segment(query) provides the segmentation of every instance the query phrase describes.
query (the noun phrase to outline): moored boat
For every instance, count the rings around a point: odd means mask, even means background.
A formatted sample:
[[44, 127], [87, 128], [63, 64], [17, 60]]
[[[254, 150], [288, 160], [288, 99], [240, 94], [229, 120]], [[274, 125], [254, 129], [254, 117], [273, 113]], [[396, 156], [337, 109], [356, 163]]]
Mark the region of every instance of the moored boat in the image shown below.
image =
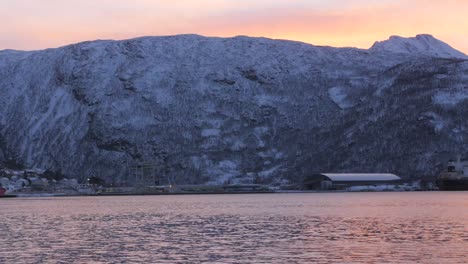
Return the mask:
[[462, 162], [459, 158], [457, 162], [450, 160], [447, 167], [447, 170], [440, 174], [437, 178], [436, 183], [440, 190], [447, 191], [461, 191], [468, 190], [468, 162]]

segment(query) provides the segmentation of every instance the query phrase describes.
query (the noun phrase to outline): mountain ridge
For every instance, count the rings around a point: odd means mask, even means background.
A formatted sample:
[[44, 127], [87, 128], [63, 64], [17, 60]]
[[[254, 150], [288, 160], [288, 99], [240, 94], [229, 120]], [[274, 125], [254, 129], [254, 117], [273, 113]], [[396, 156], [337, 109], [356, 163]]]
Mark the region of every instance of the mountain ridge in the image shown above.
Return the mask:
[[375, 42], [373, 46], [369, 50], [384, 51], [388, 51], [398, 53], [403, 53], [412, 54], [417, 53], [426, 55], [430, 56], [448, 58], [457, 58], [468, 59], [467, 55], [455, 49], [446, 43], [439, 40], [435, 38], [429, 34], [419, 34], [414, 37], [406, 38], [398, 36], [391, 36], [388, 40]]
[[3, 96], [0, 100], [0, 160], [7, 161], [13, 160], [26, 166], [47, 169], [78, 178], [97, 175], [115, 182], [130, 181], [132, 164], [151, 162], [166, 181], [183, 183], [220, 182], [279, 182], [283, 180], [299, 182], [310, 173], [328, 171], [366, 172], [392, 172], [408, 177], [436, 174], [446, 160], [467, 149], [467, 102], [468, 60], [428, 56], [424, 53], [410, 54], [349, 48], [335, 48], [261, 38], [208, 38], [192, 35], [165, 37], [146, 37], [121, 41], [86, 42], [53, 49], [24, 53], [0, 54], [0, 86]]
[[[392, 43], [392, 40], [400, 41], [404, 41], [408, 44], [412, 44], [411, 42], [417, 42], [421, 40], [429, 40], [429, 42], [436, 43], [444, 49], [439, 55], [447, 56], [449, 54], [455, 58], [455, 57], [467, 59], [468, 57], [466, 54], [452, 47], [448, 44], [440, 40], [429, 34], [418, 34], [414, 37], [404, 37], [396, 35], [389, 36], [389, 39], [381, 41], [376, 41], [369, 49], [353, 47], [338, 47], [326, 45], [316, 45], [312, 43], [309, 43], [298, 40], [278, 39], [274, 39], [266, 37], [255, 37], [244, 35], [239, 35], [231, 37], [225, 37], [209, 36], [209, 37], [197, 34], [180, 34], [178, 35], [150, 36], [141, 36], [123, 40], [103, 39], [89, 40], [70, 44], [54, 48], [41, 49], [37, 50], [24, 50], [8, 49], [0, 50], [0, 52], [39, 52], [41, 51], [65, 48], [69, 46], [80, 45], [110, 42], [135, 41], [142, 39], [172, 38], [179, 37], [190, 37], [212, 39], [239, 39], [243, 38], [273, 41], [284, 41], [292, 43], [297, 43], [314, 46], [315, 47], [323, 47], [343, 49], [347, 48], [363, 50], [369, 51], [376, 50], [380, 51], [385, 50], [390, 52], [405, 53], [409, 53], [407, 51], [395, 49], [395, 47], [390, 47], [386, 50], [386, 44], [390, 43], [390, 45], [397, 45], [401, 43]], [[420, 50], [415, 53], [423, 52]]]

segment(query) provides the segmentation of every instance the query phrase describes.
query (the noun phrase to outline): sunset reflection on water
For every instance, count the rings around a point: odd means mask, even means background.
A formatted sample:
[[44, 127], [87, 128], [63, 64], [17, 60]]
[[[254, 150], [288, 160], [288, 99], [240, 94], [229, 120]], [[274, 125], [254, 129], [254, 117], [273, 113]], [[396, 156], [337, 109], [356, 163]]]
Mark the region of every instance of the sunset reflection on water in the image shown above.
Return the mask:
[[0, 263], [199, 263], [203, 262], [234, 263], [414, 263], [464, 263], [468, 254], [468, 201], [465, 192], [452, 193], [429, 192], [425, 193], [343, 193], [311, 194], [213, 195], [185, 196], [94, 197], [1, 200], [0, 205]]

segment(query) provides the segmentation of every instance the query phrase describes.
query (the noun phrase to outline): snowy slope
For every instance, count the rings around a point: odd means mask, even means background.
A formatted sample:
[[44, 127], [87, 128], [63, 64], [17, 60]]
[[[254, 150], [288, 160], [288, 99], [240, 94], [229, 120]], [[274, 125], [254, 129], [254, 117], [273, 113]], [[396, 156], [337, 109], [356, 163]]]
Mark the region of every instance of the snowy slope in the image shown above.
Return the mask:
[[428, 56], [444, 58], [460, 58], [467, 59], [468, 57], [460, 51], [456, 50], [447, 44], [437, 39], [430, 35], [426, 34], [421, 34], [414, 37], [408, 38], [397, 36], [391, 36], [387, 41], [377, 42], [371, 47], [370, 51], [387, 51], [396, 53], [419, 54], [424, 56]]
[[467, 149], [467, 98], [450, 98], [466, 94], [468, 79], [468, 61], [458, 59], [447, 59], [445, 48], [430, 54], [409, 54], [387, 50], [320, 47], [297, 42], [244, 37], [226, 38], [210, 38], [194, 35], [180, 35], [167, 37], [147, 37], [121, 41], [102, 41], [86, 42], [55, 49], [31, 52], [0, 51], [0, 160], [48, 169], [79, 178], [97, 175], [117, 182], [126, 181], [133, 163], [150, 162], [157, 166], [157, 173], [167, 181], [189, 183], [212, 182], [268, 182], [285, 180], [298, 181], [310, 173], [326, 171], [392, 172], [404, 177], [437, 173], [442, 161]]

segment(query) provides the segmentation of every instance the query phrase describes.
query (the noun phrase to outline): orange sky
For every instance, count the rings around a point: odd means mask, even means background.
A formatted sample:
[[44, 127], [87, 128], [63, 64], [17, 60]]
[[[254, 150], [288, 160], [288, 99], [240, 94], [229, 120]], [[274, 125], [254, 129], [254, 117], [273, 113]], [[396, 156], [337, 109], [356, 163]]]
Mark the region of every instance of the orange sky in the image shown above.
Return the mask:
[[387, 39], [390, 35], [411, 36], [422, 33], [431, 34], [465, 53], [468, 53], [468, 0], [197, 0], [32, 0], [0, 0], [0, 15], [2, 22], [0, 29], [0, 49], [39, 49], [60, 46], [81, 41], [99, 39], [122, 39], [148, 35], [169, 35], [187, 33], [194, 33], [209, 36], [227, 36], [244, 35], [297, 40], [319, 45], [369, 47], [377, 40]]

